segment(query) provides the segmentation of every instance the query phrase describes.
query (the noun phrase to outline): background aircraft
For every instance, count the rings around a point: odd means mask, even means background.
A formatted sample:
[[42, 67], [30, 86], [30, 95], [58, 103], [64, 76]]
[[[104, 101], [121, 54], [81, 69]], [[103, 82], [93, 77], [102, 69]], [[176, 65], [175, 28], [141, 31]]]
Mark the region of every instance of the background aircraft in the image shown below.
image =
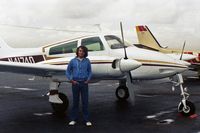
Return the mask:
[[197, 71], [198, 72], [198, 76], [200, 79], [200, 51], [194, 51], [196, 50], [189, 51], [184, 49], [185, 45], [185, 41], [184, 44], [183, 49], [171, 49], [166, 47], [162, 47], [155, 37], [154, 36], [150, 30], [147, 26], [136, 26], [136, 30], [138, 38], [138, 40], [139, 44], [136, 44], [136, 46], [142, 48], [149, 49], [161, 52], [169, 55], [175, 58], [179, 58], [183, 60], [186, 60], [191, 63], [191, 67], [190, 65], [191, 70]]
[[178, 107], [178, 111], [187, 116], [195, 113], [195, 107], [192, 102], [188, 101], [188, 96], [187, 90], [182, 87], [183, 81], [181, 73], [186, 70], [187, 70], [189, 63], [181, 60], [177, 60], [166, 55], [158, 52], [142, 49], [141, 49], [129, 44], [125, 44], [120, 38], [114, 35], [108, 34], [93, 34], [95, 35], [81, 36], [50, 44], [37, 48], [19, 48], [15, 49], [10, 47], [2, 40], [0, 40], [0, 71], [34, 75], [35, 76], [48, 77], [50, 81], [50, 89], [49, 102], [51, 103], [55, 113], [59, 114], [64, 112], [68, 106], [68, 100], [67, 96], [59, 92], [59, 87], [60, 83], [64, 82], [68, 82], [65, 76], [65, 71], [70, 60], [75, 57], [75, 52], [77, 47], [81, 45], [85, 46], [89, 49], [88, 57], [91, 61], [93, 74], [92, 81], [90, 82], [96, 82], [100, 80], [115, 80], [119, 81], [119, 85], [116, 89], [116, 95], [119, 100], [125, 100], [129, 97], [129, 95], [134, 104], [135, 99], [134, 94], [134, 87], [133, 80], [156, 79], [171, 77], [174, 85], [180, 87], [182, 99]]

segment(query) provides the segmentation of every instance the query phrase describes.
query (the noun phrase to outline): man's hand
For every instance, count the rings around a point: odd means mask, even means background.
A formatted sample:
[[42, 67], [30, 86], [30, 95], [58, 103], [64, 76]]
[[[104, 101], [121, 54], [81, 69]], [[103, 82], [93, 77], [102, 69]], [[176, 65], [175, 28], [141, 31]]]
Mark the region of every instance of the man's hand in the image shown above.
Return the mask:
[[78, 84], [78, 82], [74, 80], [69, 81], [74, 85]]

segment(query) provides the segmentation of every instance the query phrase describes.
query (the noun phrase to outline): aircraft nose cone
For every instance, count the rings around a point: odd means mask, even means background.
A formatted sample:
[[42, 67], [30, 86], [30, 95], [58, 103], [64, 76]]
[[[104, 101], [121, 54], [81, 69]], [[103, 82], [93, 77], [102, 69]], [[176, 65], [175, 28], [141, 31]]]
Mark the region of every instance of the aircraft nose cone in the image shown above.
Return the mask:
[[141, 66], [143, 64], [137, 61], [132, 59], [121, 59], [120, 62], [120, 70], [123, 72], [127, 72], [135, 69]]

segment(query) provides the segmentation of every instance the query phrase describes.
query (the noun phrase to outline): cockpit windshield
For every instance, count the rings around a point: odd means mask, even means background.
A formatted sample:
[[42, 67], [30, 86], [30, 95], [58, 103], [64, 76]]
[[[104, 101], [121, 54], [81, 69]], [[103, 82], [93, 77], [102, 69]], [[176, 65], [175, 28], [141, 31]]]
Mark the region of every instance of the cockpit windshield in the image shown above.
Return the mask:
[[[106, 34], [105, 39], [110, 47], [112, 49], [116, 49], [123, 48], [124, 46], [124, 45], [121, 40], [121, 39], [116, 36], [112, 35], [107, 35]], [[126, 47], [130, 46], [130, 43], [129, 45], [126, 41], [125, 43], [125, 47]]]

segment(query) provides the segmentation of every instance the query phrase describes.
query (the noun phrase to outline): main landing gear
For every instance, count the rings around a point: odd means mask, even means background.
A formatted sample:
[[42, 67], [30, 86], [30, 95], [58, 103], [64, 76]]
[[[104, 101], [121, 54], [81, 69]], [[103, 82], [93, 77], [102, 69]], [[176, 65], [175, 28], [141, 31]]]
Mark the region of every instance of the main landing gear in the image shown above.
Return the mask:
[[126, 86], [127, 85], [120, 85], [116, 90], [115, 94], [117, 98], [121, 101], [124, 101], [129, 98], [129, 94], [128, 89]]
[[195, 108], [194, 104], [190, 101], [188, 100], [189, 96], [189, 94], [187, 92], [187, 88], [183, 88], [183, 78], [181, 74], [177, 74], [176, 76], [172, 78], [172, 81], [173, 85], [172, 90], [174, 90], [176, 86], [177, 87], [179, 86], [180, 88], [182, 99], [178, 106], [178, 112], [182, 114], [184, 116], [190, 116], [194, 114], [195, 114]]
[[134, 89], [130, 78], [128, 78], [129, 75], [127, 75], [127, 78], [128, 79], [119, 81], [119, 88], [118, 86], [115, 92], [115, 94], [119, 101], [126, 101], [130, 96], [131, 98], [131, 99], [133, 102], [134, 104], [135, 100]]
[[50, 84], [50, 89], [49, 102], [50, 102], [52, 107], [54, 111], [55, 116], [56, 115], [60, 115], [58, 116], [64, 115], [66, 110], [67, 110], [69, 105], [69, 101], [66, 95], [62, 93], [60, 93], [59, 94], [58, 89], [60, 85], [60, 82], [56, 82], [52, 81]]

